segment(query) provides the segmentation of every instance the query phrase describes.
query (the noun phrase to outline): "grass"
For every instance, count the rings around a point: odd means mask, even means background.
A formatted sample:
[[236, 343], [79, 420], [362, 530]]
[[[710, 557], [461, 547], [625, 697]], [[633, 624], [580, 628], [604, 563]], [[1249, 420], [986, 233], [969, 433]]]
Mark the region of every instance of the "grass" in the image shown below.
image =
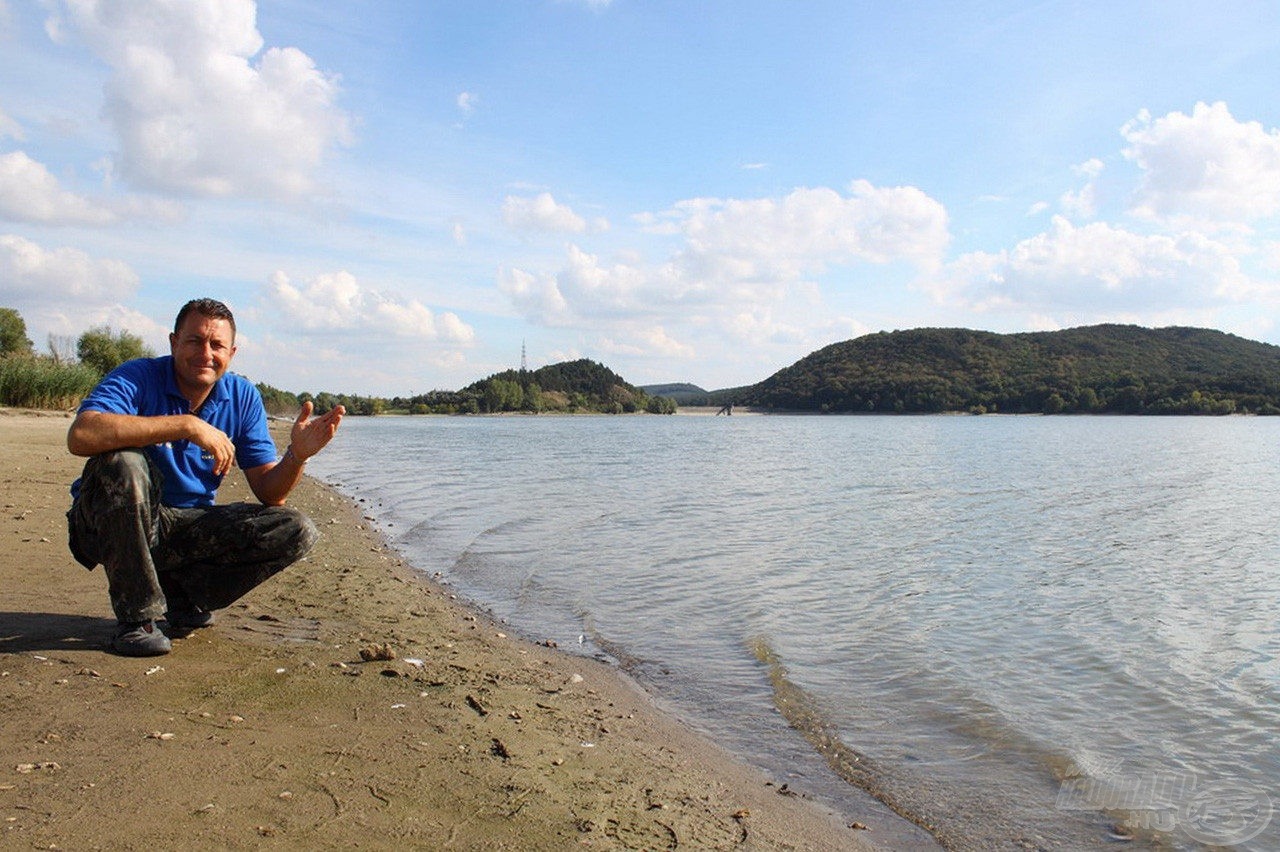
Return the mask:
[[65, 410], [75, 407], [101, 378], [97, 371], [81, 364], [59, 363], [47, 356], [12, 355], [0, 360], [0, 405], [38, 409]]

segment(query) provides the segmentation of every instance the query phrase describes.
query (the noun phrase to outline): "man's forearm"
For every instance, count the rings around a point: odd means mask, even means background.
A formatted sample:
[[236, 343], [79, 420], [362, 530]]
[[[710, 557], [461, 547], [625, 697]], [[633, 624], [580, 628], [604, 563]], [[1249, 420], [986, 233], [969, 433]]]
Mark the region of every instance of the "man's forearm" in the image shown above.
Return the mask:
[[288, 495], [302, 478], [305, 462], [297, 457], [289, 447], [280, 461], [268, 468], [251, 471], [245, 471], [246, 477], [255, 496], [265, 505], [283, 505]]
[[68, 432], [67, 445], [70, 452], [78, 456], [87, 457], [119, 449], [143, 447], [174, 440], [191, 439], [193, 415], [172, 415], [148, 417], [92, 411], [79, 413]]

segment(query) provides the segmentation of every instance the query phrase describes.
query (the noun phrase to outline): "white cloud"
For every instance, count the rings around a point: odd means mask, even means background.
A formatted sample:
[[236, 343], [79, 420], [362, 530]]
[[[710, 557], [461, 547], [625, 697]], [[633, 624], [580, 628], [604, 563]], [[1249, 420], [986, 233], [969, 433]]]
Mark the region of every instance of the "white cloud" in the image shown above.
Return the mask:
[[549, 232], [554, 233], [580, 233], [586, 231], [587, 223], [568, 206], [557, 203], [550, 193], [544, 192], [534, 197], [507, 196], [503, 203], [502, 212], [504, 222], [509, 226], [518, 230]]
[[553, 276], [538, 276], [517, 268], [498, 270], [498, 287], [512, 302], [518, 310], [534, 323], [552, 327], [566, 325], [571, 317], [571, 312]]
[[454, 314], [446, 312], [438, 315], [416, 300], [400, 300], [361, 286], [355, 276], [345, 271], [322, 274], [299, 286], [292, 283], [284, 272], [277, 271], [262, 294], [268, 308], [261, 313], [280, 328], [313, 333], [326, 332], [369, 332], [428, 342], [445, 342], [455, 344], [469, 344], [474, 336], [473, 329]]
[[599, 347], [604, 354], [634, 357], [668, 357], [682, 359], [692, 359], [696, 354], [694, 348], [672, 338], [662, 326], [641, 326], [621, 329], [626, 336], [607, 336], [600, 339]]
[[0, 235], [0, 304], [17, 309], [26, 322], [29, 337], [40, 347], [47, 334], [78, 336], [91, 327], [105, 325], [137, 334], [154, 347], [163, 346], [166, 329], [147, 317], [124, 305], [136, 295], [140, 280], [129, 265], [119, 260], [94, 258], [81, 250], [69, 247], [47, 249], [19, 235]]
[[1090, 159], [1078, 165], [1073, 167], [1072, 171], [1079, 176], [1083, 177], [1091, 181], [1099, 177], [1105, 168], [1105, 164], [1099, 158], [1090, 158]]
[[[242, 336], [234, 368], [255, 380], [293, 391], [322, 391], [390, 395], [424, 392], [436, 388], [455, 388], [474, 380], [481, 370], [468, 366], [467, 353], [474, 334], [452, 314], [436, 314], [437, 338], [431, 339], [397, 336], [368, 324], [345, 328], [316, 329], [301, 339], [294, 328], [276, 322], [271, 313], [279, 310], [279, 306], [265, 298], [256, 308], [243, 312], [241, 325], [258, 330], [254, 337]], [[261, 326], [264, 321], [274, 324], [274, 330]]]
[[1095, 157], [1073, 168], [1073, 172], [1086, 179], [1084, 186], [1078, 190], [1065, 192], [1060, 199], [1060, 206], [1064, 214], [1071, 218], [1082, 220], [1093, 219], [1097, 213], [1096, 182], [1104, 167], [1103, 162]]
[[465, 91], [458, 94], [456, 101], [457, 106], [464, 116], [468, 117], [473, 114], [479, 101], [479, 97], [474, 93]]
[[24, 131], [20, 124], [9, 116], [0, 108], [0, 139], [7, 137], [19, 141], [23, 141], [26, 137]]
[[474, 339], [474, 330], [464, 322], [455, 314], [451, 312], [444, 312], [436, 315], [436, 328], [439, 339], [459, 344], [470, 344]]
[[[560, 271], [549, 274], [514, 268], [499, 271], [498, 287], [529, 321], [555, 327], [574, 327], [603, 336], [615, 352], [630, 347], [650, 353], [691, 359], [693, 350], [674, 329], [698, 329], [699, 336], [715, 335], [734, 342], [795, 344], [811, 335], [816, 327], [830, 331], [820, 288], [807, 278], [835, 266], [903, 262], [928, 270], [939, 265], [950, 239], [944, 207], [914, 187], [877, 188], [865, 181], [856, 181], [847, 196], [828, 188], [801, 188], [779, 198], [727, 199], [697, 198], [683, 201], [661, 214], [639, 214], [633, 218], [646, 233], [680, 238], [680, 243], [666, 260], [650, 265], [632, 253], [610, 263], [572, 244]], [[853, 327], [853, 320], [841, 320], [841, 327]]]
[[1061, 216], [1054, 217], [1051, 229], [999, 253], [976, 252], [962, 256], [925, 287], [941, 300], [975, 310], [1010, 309], [1044, 315], [1067, 310], [1076, 316], [1103, 319], [1116, 316], [1150, 316], [1176, 309], [1202, 309], [1225, 304], [1259, 293], [1261, 288], [1242, 271], [1240, 263], [1228, 247], [1203, 235], [1189, 232], [1173, 236], [1136, 234], [1101, 222], [1077, 228]]
[[639, 335], [645, 344], [648, 353], [681, 358], [693, 358], [697, 353], [694, 348], [674, 338], [661, 326], [654, 326], [640, 331]]
[[[320, 71], [306, 54], [294, 48], [270, 48], [262, 53], [263, 41], [256, 27], [256, 5], [250, 0], [131, 0], [125, 3], [108, 0], [65, 0], [67, 23], [113, 70], [106, 87], [105, 113], [120, 139], [119, 173], [141, 187], [188, 194], [218, 196], [300, 196], [312, 190], [312, 175], [332, 146], [349, 140], [350, 126], [347, 116], [336, 106], [337, 79]], [[59, 34], [66, 27], [52, 19], [48, 31]]]
[[790, 344], [802, 342], [807, 336], [807, 329], [794, 323], [777, 320], [774, 315], [774, 311], [766, 306], [754, 306], [730, 315], [727, 319], [726, 331], [730, 337], [745, 343], [766, 341], [771, 343]]
[[114, 213], [62, 188], [56, 178], [40, 163], [30, 158], [24, 151], [14, 151], [0, 156], [0, 217], [16, 221], [50, 224], [77, 224], [100, 225], [110, 224], [117, 219]]
[[655, 317], [670, 311], [685, 295], [685, 286], [671, 274], [671, 269], [654, 270], [626, 263], [602, 264], [598, 256], [587, 253], [575, 245], [569, 245], [565, 266], [555, 275], [536, 275], [517, 268], [502, 270], [499, 274], [499, 289], [532, 321], [543, 325], [595, 327], [602, 322], [626, 323], [640, 317]]
[[65, 247], [49, 250], [20, 236], [9, 234], [0, 236], [0, 297], [47, 300], [86, 300], [97, 303], [125, 300], [133, 296], [139, 285], [138, 275], [123, 261], [94, 259], [79, 249]]
[[1145, 109], [1120, 131], [1130, 146], [1123, 153], [1143, 170], [1143, 177], [1134, 202], [1134, 213], [1151, 218], [1183, 217], [1229, 223], [1250, 221], [1280, 213], [1280, 130], [1266, 130], [1257, 122], [1237, 122], [1223, 102], [1211, 104], [1197, 103], [1190, 116], [1176, 111], [1155, 120]]
[[576, 246], [570, 245], [567, 265], [557, 277], [557, 286], [567, 301], [575, 306], [576, 311], [594, 317], [605, 315], [621, 315], [630, 316], [645, 311], [644, 299], [655, 295], [650, 285], [654, 283], [641, 268], [621, 263], [607, 267], [600, 264], [598, 257], [585, 252]]
[[905, 260], [928, 268], [939, 263], [950, 240], [947, 215], [943, 206], [915, 187], [878, 188], [863, 180], [853, 182], [847, 197], [830, 188], [799, 188], [780, 199], [769, 198], [720, 200], [702, 198], [681, 202], [660, 218], [674, 224], [687, 242], [680, 261], [697, 274], [757, 279], [788, 280], [825, 269], [830, 265], [857, 261], [881, 264]]

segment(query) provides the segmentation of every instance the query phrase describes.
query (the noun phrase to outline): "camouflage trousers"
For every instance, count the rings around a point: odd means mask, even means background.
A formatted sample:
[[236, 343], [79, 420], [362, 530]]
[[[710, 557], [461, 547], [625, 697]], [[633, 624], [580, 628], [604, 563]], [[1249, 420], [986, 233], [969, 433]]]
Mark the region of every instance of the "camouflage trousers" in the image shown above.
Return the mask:
[[68, 514], [70, 548], [77, 561], [90, 569], [101, 563], [107, 576], [112, 609], [122, 623], [160, 619], [167, 609], [220, 610], [308, 553], [319, 536], [313, 523], [297, 509], [241, 503], [208, 507], [176, 508], [161, 504], [161, 473], [142, 450], [122, 450], [94, 456], [85, 465], [79, 492]]

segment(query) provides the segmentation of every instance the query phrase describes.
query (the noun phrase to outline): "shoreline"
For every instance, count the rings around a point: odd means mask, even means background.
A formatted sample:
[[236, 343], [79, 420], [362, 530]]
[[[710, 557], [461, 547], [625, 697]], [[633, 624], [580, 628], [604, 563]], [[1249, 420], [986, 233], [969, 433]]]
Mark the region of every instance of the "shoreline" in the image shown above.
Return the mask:
[[[173, 654], [141, 661], [105, 652], [113, 624], [101, 571], [87, 572], [73, 561], [65, 545], [66, 490], [81, 464], [64, 449], [68, 414], [0, 409], [0, 478], [5, 487], [0, 585], [11, 591], [0, 611], [0, 699], [8, 735], [0, 749], [0, 809], [5, 839], [43, 848], [139, 848], [204, 842], [227, 848], [298, 847], [561, 848], [572, 845], [614, 849], [691, 848], [838, 849], [897, 848], [903, 828], [876, 814], [839, 814], [775, 784], [657, 707], [640, 686], [611, 665], [516, 638], [410, 566], [385, 544], [357, 504], [315, 479], [306, 478], [290, 500], [313, 517], [323, 536], [313, 553], [218, 615], [218, 625], [175, 642]], [[231, 474], [220, 498], [237, 501], [248, 495], [242, 475]], [[359, 651], [388, 645], [396, 658], [363, 662]]]

